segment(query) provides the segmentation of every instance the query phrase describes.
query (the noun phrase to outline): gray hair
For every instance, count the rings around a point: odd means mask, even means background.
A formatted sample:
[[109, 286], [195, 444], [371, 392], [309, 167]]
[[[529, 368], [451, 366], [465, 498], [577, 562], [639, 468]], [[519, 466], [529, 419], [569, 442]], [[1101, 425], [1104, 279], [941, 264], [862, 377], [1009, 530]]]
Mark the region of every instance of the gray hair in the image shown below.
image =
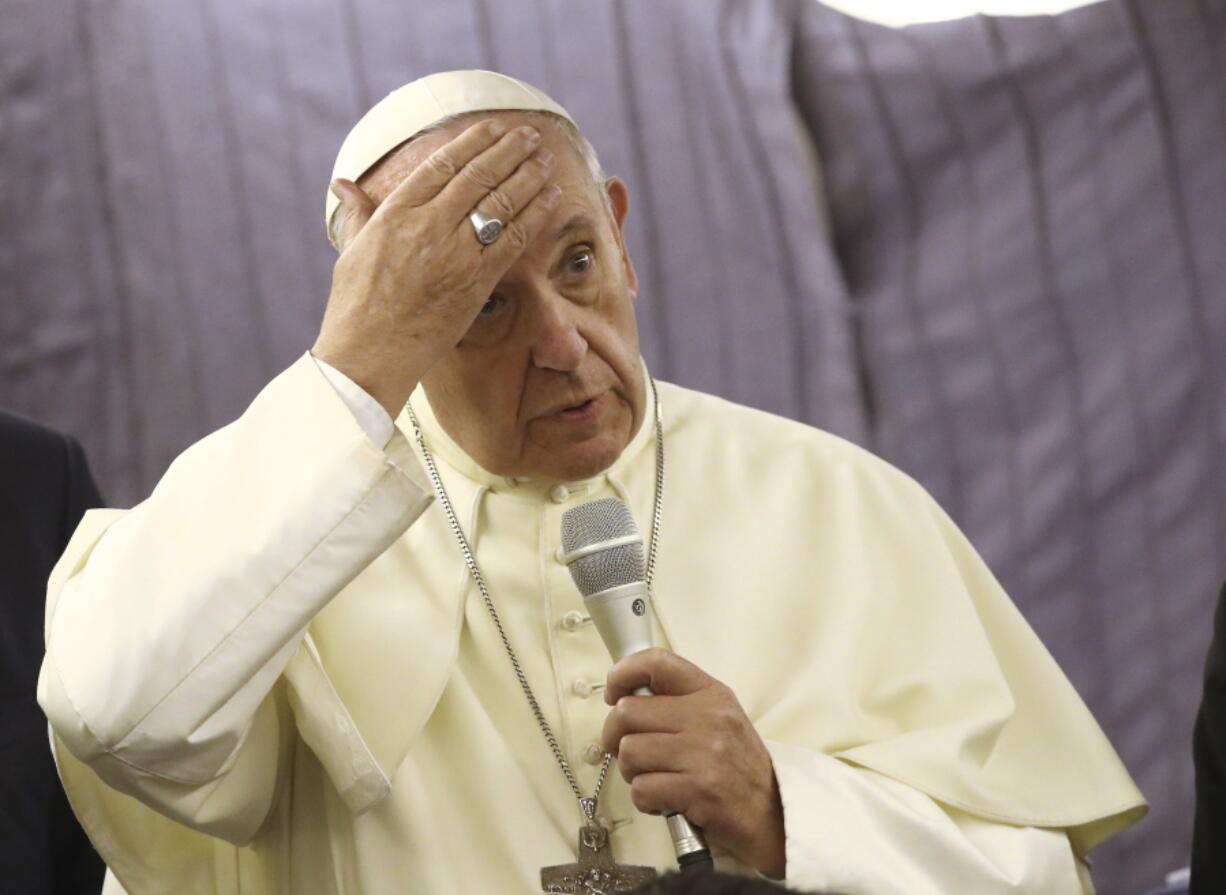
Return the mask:
[[[603, 204], [607, 211], [612, 212], [610, 201], [603, 187], [607, 177], [594, 148], [573, 121], [551, 112], [541, 111], [533, 111], [526, 113], [543, 117], [560, 130], [583, 160], [593, 181], [599, 186]], [[388, 156], [423, 138], [442, 131], [457, 123], [489, 115], [490, 111], [470, 111], [444, 117], [422, 129], [389, 152], [365, 173], [375, 169]], [[340, 251], [342, 247], [343, 205], [338, 205], [329, 222], [328, 229], [331, 241]]]

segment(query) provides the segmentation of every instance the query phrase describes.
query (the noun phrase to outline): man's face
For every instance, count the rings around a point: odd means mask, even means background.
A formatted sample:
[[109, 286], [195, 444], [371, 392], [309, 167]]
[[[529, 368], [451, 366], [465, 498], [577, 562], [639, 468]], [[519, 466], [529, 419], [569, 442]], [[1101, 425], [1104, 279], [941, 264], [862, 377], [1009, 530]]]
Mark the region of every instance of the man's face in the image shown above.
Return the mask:
[[645, 395], [633, 301], [638, 282], [624, 246], [622, 227], [629, 204], [624, 185], [615, 178], [603, 186], [595, 182], [584, 160], [560, 127], [539, 113], [500, 112], [465, 120], [416, 141], [390, 156], [358, 182], [378, 203], [422, 161], [481, 117], [501, 117], [512, 127], [527, 123], [541, 130], [542, 146], [557, 157], [552, 179], [563, 191], [549, 222], [497, 285], [465, 336], [421, 380], [436, 416], [448, 434], [484, 468], [498, 475], [570, 481], [593, 476], [614, 463], [637, 429], [644, 414]]

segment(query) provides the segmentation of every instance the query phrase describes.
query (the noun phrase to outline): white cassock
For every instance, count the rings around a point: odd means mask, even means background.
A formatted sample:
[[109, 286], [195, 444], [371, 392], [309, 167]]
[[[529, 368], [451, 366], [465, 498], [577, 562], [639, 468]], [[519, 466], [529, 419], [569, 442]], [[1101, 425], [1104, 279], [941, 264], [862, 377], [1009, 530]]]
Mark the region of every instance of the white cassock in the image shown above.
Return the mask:
[[[105, 892], [246, 895], [538, 892], [540, 867], [572, 862], [582, 816], [532, 716], [421, 467], [404, 414], [390, 436], [377, 434], [379, 407], [352, 384], [305, 356], [267, 386], [239, 420], [191, 447], [172, 465], [149, 499], [129, 511], [91, 511], [51, 577], [40, 701], [51, 720], [60, 771], [76, 812], [112, 871]], [[1069, 895], [1093, 891], [1081, 860], [1090, 848], [1140, 817], [1145, 803], [1082, 702], [964, 538], [918, 484], [855, 446], [810, 427], [661, 383], [668, 471], [655, 588], [658, 640], [731, 687], [771, 752], [784, 806], [788, 885], [860, 895], [1035, 893]], [[592, 480], [551, 487], [489, 475], [442, 432], [420, 391], [412, 400], [526, 674], [587, 793], [596, 783], [608, 656], [557, 553], [561, 512], [579, 502], [614, 494], [627, 502], [645, 531], [651, 517], [655, 458], [651, 414], [614, 467]], [[669, 868], [675, 863], [663, 820], [635, 813], [622, 778], [613, 772], [599, 806], [619, 862]], [[725, 854], [716, 865], [746, 871]]]

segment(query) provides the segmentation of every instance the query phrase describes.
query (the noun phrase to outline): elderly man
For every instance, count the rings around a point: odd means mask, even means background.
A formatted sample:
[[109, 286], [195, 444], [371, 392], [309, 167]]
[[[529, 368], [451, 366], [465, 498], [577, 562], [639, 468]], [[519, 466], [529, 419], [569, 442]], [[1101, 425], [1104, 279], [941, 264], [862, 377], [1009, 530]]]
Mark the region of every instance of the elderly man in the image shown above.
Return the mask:
[[[719, 868], [847, 893], [1081, 893], [1091, 891], [1084, 855], [1144, 811], [1139, 794], [1075, 693], [954, 526], [912, 481], [864, 452], [820, 431], [651, 380], [639, 356], [634, 310], [637, 281], [622, 235], [630, 203], [626, 185], [605, 176], [565, 110], [535, 89], [491, 72], [447, 72], [398, 89], [361, 119], [340, 150], [328, 210], [329, 231], [341, 251], [319, 337], [311, 351], [267, 386], [239, 420], [185, 451], [142, 505], [87, 516], [52, 578], [40, 699], [54, 727], [62, 779], [112, 873], [106, 892], [163, 893], [597, 892], [622, 887], [675, 863], [662, 814], [680, 812], [704, 830]], [[651, 536], [648, 564], [656, 644], [612, 666], [560, 555], [559, 518], [568, 507], [608, 495], [622, 498]]]

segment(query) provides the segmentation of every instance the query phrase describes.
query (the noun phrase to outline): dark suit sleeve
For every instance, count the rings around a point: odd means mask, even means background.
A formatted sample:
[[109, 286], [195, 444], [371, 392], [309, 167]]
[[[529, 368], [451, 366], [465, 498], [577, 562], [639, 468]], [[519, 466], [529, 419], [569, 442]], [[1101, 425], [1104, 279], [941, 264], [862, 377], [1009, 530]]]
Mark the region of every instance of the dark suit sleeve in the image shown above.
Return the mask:
[[[60, 790], [57, 794], [52, 822], [53, 895], [98, 895], [106, 868], [71, 810], [65, 794]], [[64, 434], [65, 472], [66, 490], [58, 553], [62, 553], [86, 510], [104, 505], [104, 501], [94, 480], [82, 447], [73, 437]], [[58, 788], [58, 774], [55, 781]]]
[[104, 505], [104, 501], [94, 480], [82, 447], [75, 439], [68, 435], [62, 435], [64, 446], [64, 473], [66, 488], [58, 552], [62, 553], [86, 510]]
[[5, 570], [0, 579], [0, 892], [27, 895], [99, 895], [105, 868], [75, 819], [58, 778], [48, 741], [47, 722], [35, 700], [35, 684], [42, 655], [43, 621], [47, 577], [86, 510], [103, 503], [80, 444], [71, 438], [14, 415], [0, 412], [0, 566]]
[[1226, 587], [1223, 587], [1215, 615], [1213, 636], [1206, 663], [1204, 693], [1194, 732], [1193, 749], [1195, 772], [1196, 807], [1192, 854], [1190, 895], [1218, 895], [1226, 891]]

